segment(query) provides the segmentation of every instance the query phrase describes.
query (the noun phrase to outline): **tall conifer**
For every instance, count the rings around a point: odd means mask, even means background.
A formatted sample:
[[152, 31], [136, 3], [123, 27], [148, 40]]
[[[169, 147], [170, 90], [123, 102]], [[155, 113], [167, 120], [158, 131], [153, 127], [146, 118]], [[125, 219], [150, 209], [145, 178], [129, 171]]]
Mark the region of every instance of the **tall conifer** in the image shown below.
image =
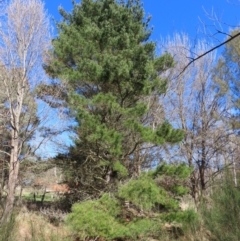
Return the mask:
[[159, 74], [173, 65], [173, 58], [168, 54], [158, 57], [155, 51], [156, 45], [153, 41], [148, 41], [151, 34], [149, 27], [150, 18], [145, 19], [142, 4], [137, 0], [120, 1], [112, 0], [82, 0], [80, 4], [74, 3], [72, 12], [68, 13], [61, 9], [59, 10], [64, 20], [58, 24], [58, 36], [53, 41], [53, 48], [49, 62], [45, 67], [49, 75], [62, 81], [67, 85], [69, 106], [75, 115], [79, 125], [77, 131], [78, 138], [68, 156], [72, 164], [69, 168], [75, 173], [74, 180], [78, 176], [81, 184], [95, 190], [101, 190], [114, 184], [114, 180], [125, 177], [139, 174], [142, 165], [138, 160], [139, 154], [146, 143], [162, 144], [166, 142], [175, 143], [182, 139], [183, 133], [179, 130], [174, 130], [171, 125], [166, 122], [154, 129], [147, 124], [143, 124], [142, 120], [149, 114], [149, 107], [144, 101], [146, 97], [153, 95], [158, 96], [166, 91], [166, 80], [160, 79]]

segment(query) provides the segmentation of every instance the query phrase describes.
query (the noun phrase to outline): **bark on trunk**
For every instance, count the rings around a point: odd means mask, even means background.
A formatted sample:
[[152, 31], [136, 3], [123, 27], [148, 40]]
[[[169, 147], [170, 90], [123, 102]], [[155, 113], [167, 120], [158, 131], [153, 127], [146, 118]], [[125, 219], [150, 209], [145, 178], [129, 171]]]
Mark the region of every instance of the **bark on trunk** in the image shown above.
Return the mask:
[[196, 206], [198, 202], [199, 201], [198, 198], [199, 200], [198, 193], [198, 182], [195, 175], [196, 175], [194, 171], [191, 175], [190, 179], [191, 185], [191, 195], [194, 200]]
[[4, 209], [3, 214], [1, 219], [1, 223], [5, 222], [9, 222], [13, 210], [15, 198], [15, 190], [18, 180], [19, 167], [18, 154], [18, 138], [14, 137], [12, 141], [12, 147], [10, 161], [10, 165], [8, 183], [8, 191], [7, 195]]
[[205, 176], [206, 164], [206, 147], [205, 149], [206, 145], [205, 140], [202, 140], [202, 154], [199, 171], [200, 171], [200, 178], [201, 192], [204, 192], [206, 188]]

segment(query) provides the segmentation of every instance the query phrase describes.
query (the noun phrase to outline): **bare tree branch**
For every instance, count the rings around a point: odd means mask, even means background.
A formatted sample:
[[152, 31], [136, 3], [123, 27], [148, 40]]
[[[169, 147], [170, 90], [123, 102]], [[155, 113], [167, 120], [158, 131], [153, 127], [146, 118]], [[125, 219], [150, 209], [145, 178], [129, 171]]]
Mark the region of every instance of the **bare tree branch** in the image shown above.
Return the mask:
[[198, 57], [194, 58], [188, 57], [192, 59], [181, 71], [178, 75], [173, 78], [176, 79], [182, 75], [190, 65], [194, 63], [196, 61], [212, 52], [217, 49], [231, 41], [236, 38], [240, 36], [240, 32], [234, 35], [233, 36], [229, 35], [230, 37], [226, 40], [218, 45], [217, 45], [212, 48], [211, 48], [202, 54], [201, 53]]

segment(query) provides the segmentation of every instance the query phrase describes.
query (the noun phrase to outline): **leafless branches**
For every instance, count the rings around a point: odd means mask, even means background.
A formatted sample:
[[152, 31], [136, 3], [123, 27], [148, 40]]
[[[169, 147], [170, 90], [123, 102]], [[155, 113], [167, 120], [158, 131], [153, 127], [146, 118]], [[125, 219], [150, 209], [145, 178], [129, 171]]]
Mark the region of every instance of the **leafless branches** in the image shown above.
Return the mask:
[[2, 221], [7, 220], [12, 209], [14, 200], [14, 195], [15, 187], [18, 181], [19, 166], [21, 161], [25, 158], [32, 152], [31, 147], [30, 140], [35, 137], [36, 133], [40, 131], [49, 120], [50, 109], [47, 110], [45, 106], [36, 98], [36, 88], [43, 83], [47, 84], [47, 79], [42, 68], [42, 65], [50, 45], [50, 39], [51, 41], [49, 18], [44, 9], [44, 4], [39, 0], [12, 0], [6, 8], [6, 14], [2, 16], [1, 22], [2, 24], [0, 31], [0, 95], [1, 103], [3, 103], [2, 110], [7, 112], [8, 116], [1, 116], [5, 124], [4, 129], [1, 133], [1, 136], [4, 132], [9, 134], [9, 146], [7, 150], [1, 150], [9, 153], [9, 164], [8, 193]]
[[[165, 46], [162, 51], [166, 51], [173, 55], [176, 63], [174, 68], [167, 73], [166, 77], [170, 78], [168, 91], [164, 99], [162, 99], [167, 119], [176, 127], [184, 130], [186, 134], [182, 144], [177, 148], [170, 147], [170, 151], [166, 154], [171, 160], [172, 156], [176, 160], [186, 161], [190, 167], [196, 169], [193, 173], [191, 181], [192, 195], [196, 198], [197, 192], [205, 190], [212, 170], [219, 169], [223, 166], [225, 161], [229, 158], [228, 147], [228, 142], [229, 138], [232, 133], [224, 122], [226, 112], [229, 106], [226, 100], [223, 105], [220, 97], [215, 91], [212, 79], [212, 69], [216, 61], [216, 54], [212, 51], [208, 51], [208, 45], [203, 41], [199, 41], [194, 48], [186, 34], [176, 34], [173, 38], [161, 43], [161, 46]], [[187, 63], [187, 57], [192, 55], [197, 55], [198, 57], [192, 60], [193, 65]], [[181, 75], [177, 74], [181, 71]]]
[[[188, 67], [198, 60], [202, 58], [212, 52], [216, 50], [222, 46], [233, 40], [238, 37], [240, 37], [240, 32], [236, 34], [232, 36], [232, 35], [227, 34], [228, 35], [229, 38], [228, 39], [213, 47], [207, 50], [201, 54], [194, 58], [190, 57], [186, 57], [189, 59], [191, 59], [183, 68], [177, 75], [178, 76], [172, 77], [177, 79], [181, 75], [182, 75]], [[226, 33], [224, 33], [218, 30], [219, 34], [220, 33], [226, 34]]]

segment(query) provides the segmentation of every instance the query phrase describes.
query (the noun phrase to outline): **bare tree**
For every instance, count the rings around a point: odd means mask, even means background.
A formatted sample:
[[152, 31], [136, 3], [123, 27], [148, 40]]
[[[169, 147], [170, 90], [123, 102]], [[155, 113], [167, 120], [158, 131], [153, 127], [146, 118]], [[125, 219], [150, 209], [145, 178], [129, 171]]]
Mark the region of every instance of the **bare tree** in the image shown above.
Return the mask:
[[46, 81], [42, 66], [46, 51], [49, 47], [50, 39], [50, 30], [49, 19], [44, 9], [44, 6], [41, 0], [12, 0], [6, 8], [6, 14], [1, 18], [0, 41], [0, 97], [3, 104], [2, 110], [7, 111], [7, 115], [0, 115], [1, 120], [5, 123], [4, 127], [4, 131], [9, 133], [9, 150], [1, 149], [0, 152], [9, 156], [9, 170], [7, 190], [7, 195], [1, 222], [8, 220], [13, 209], [15, 188], [18, 183], [19, 165], [27, 156], [31, 151], [29, 142], [38, 128], [43, 126], [41, 121], [48, 115], [43, 113], [43, 106], [38, 107], [39, 102], [36, 97], [36, 89], [42, 82]]
[[197, 201], [199, 194], [205, 190], [208, 183], [211, 179], [212, 174], [220, 169], [226, 157], [227, 149], [228, 138], [230, 133], [223, 121], [226, 115], [227, 101], [224, 106], [221, 101], [221, 97], [215, 92], [212, 77], [212, 69], [216, 60], [215, 52], [210, 52], [207, 56], [203, 56], [186, 69], [181, 75], [176, 75], [187, 65], [188, 61], [187, 57], [196, 55], [200, 56], [208, 50], [208, 45], [203, 41], [199, 41], [195, 46], [190, 42], [189, 37], [185, 34], [175, 34], [174, 38], [161, 42], [161, 49], [168, 52], [174, 56], [176, 62], [175, 66], [168, 74], [170, 81], [168, 91], [163, 100], [167, 119], [178, 128], [182, 128], [185, 132], [185, 137], [182, 144], [177, 148], [170, 148], [166, 155], [171, 158], [187, 162], [190, 167], [194, 170], [191, 177], [191, 190], [193, 198]]

